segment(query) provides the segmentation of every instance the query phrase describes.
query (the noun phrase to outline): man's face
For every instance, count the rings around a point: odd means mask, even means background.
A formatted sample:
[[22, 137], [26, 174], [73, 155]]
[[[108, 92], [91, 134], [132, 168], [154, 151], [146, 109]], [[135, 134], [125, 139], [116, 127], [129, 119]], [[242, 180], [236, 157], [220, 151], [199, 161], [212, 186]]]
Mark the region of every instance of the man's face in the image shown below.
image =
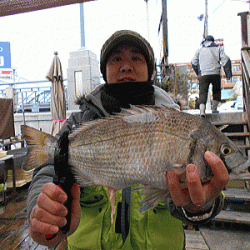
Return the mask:
[[148, 81], [148, 68], [146, 60], [143, 54], [139, 50], [132, 46], [127, 45], [123, 45], [114, 50], [114, 51], [109, 58], [106, 65], [106, 69], [107, 83], [133, 82], [141, 82]]

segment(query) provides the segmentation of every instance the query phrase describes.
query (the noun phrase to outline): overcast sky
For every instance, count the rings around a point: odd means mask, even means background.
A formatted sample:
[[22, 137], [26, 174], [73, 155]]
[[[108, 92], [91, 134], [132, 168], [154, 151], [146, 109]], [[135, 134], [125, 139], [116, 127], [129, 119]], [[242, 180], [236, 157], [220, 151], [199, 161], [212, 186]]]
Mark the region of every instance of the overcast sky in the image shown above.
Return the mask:
[[[78, 50], [80, 47], [80, 11], [79, 4], [61, 7], [4, 17], [0, 17], [0, 24], [1, 30], [0, 41], [4, 42], [7, 41], [11, 43], [11, 51], [12, 67], [16, 67], [18, 75], [29, 80], [44, 80], [53, 58], [54, 51], [58, 51], [62, 64], [65, 78], [67, 75], [67, 71], [69, 52]], [[86, 48], [97, 54], [98, 60], [102, 45], [109, 36], [118, 29], [131, 29], [136, 31], [146, 38], [148, 38], [147, 18], [146, 11], [146, 5], [144, 0], [99, 0], [94, 2], [89, 2], [84, 4], [85, 17], [85, 39]], [[191, 58], [200, 45], [202, 39], [204, 24], [197, 19], [198, 16], [205, 13], [205, 0], [168, 0], [169, 54], [169, 63], [184, 62], [190, 62]], [[226, 54], [232, 59], [240, 59], [241, 37], [241, 29], [240, 18], [237, 13], [249, 11], [249, 4], [241, 1], [225, 0], [208, 0], [209, 26], [209, 33], [216, 38], [224, 38], [224, 45]], [[153, 47], [157, 58], [160, 50], [158, 32], [158, 28], [161, 12], [161, 0], [149, 0], [149, 40]]]

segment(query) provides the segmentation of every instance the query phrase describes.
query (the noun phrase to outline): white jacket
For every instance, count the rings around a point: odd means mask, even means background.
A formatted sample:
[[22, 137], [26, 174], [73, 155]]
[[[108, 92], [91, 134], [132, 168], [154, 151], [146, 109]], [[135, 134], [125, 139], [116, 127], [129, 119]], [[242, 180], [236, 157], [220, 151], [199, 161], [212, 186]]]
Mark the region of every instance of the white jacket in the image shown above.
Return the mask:
[[197, 75], [201, 76], [210, 75], [220, 75], [221, 66], [223, 66], [227, 78], [232, 78], [231, 62], [230, 58], [225, 54], [224, 49], [217, 46], [214, 42], [210, 41], [206, 41], [200, 49], [196, 51], [196, 52], [191, 62], [193, 68]]

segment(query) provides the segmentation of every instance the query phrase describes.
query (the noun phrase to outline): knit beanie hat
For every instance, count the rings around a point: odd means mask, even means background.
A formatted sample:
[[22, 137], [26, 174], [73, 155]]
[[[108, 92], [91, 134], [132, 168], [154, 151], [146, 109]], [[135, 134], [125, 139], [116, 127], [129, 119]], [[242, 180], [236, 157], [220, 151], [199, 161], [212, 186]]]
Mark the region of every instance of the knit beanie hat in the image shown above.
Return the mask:
[[214, 37], [210, 35], [209, 35], [205, 37], [205, 41], [210, 41], [214, 42]]
[[148, 69], [149, 79], [150, 81], [154, 71], [155, 65], [154, 53], [152, 48], [150, 44], [138, 33], [133, 31], [127, 30], [121, 30], [116, 32], [104, 43], [104, 44], [101, 50], [100, 61], [100, 69], [104, 79], [106, 83], [107, 82], [106, 75], [106, 64], [109, 58], [109, 57], [114, 49], [121, 45], [129, 45], [136, 46], [141, 52], [145, 57], [148, 67]]

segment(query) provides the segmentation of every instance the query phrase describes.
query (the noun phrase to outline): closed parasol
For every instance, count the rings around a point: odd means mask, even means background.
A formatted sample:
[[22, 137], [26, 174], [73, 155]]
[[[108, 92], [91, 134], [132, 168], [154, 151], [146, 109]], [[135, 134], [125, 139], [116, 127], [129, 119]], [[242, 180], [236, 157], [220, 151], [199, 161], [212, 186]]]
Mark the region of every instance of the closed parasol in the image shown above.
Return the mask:
[[60, 60], [57, 55], [59, 54], [55, 51], [54, 56], [55, 54], [52, 64], [48, 73], [46, 77], [50, 80], [52, 84], [51, 91], [51, 102], [50, 107], [52, 115], [53, 122], [51, 134], [54, 135], [58, 133], [66, 119], [66, 106], [65, 89], [63, 83], [63, 77], [62, 68]]

